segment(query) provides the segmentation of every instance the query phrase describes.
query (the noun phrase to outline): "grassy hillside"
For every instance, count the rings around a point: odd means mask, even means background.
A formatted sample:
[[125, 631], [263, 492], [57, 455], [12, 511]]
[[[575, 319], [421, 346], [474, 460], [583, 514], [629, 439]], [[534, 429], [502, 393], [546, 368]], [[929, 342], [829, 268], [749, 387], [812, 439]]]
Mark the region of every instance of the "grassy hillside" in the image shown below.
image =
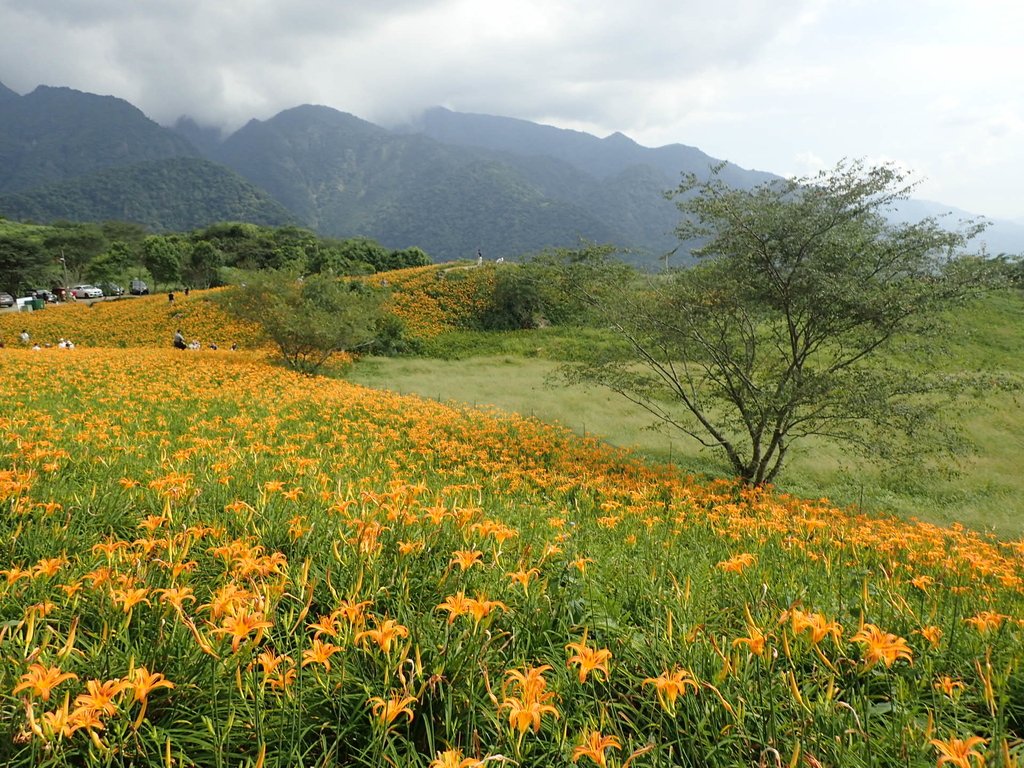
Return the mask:
[[227, 316], [211, 298], [213, 291], [195, 291], [187, 297], [179, 291], [173, 304], [162, 294], [138, 297], [127, 297], [114, 301], [52, 305], [38, 312], [0, 312], [0, 340], [9, 346], [16, 346], [21, 329], [29, 331], [31, 341], [41, 346], [54, 345], [62, 338], [70, 339], [78, 346], [132, 348], [136, 347], [153, 348], [168, 347], [176, 329], [180, 328], [187, 339], [198, 341], [205, 347], [212, 343], [227, 349], [233, 343], [244, 349], [258, 345], [258, 329]]
[[[677, 462], [687, 471], [720, 476], [728, 469], [690, 439], [646, 428], [653, 422], [645, 411], [605, 391], [563, 384], [555, 375], [562, 361], [573, 359], [582, 344], [611, 343], [600, 334], [555, 328], [504, 334], [449, 333], [434, 339], [429, 349], [449, 349], [451, 359], [378, 359], [361, 363], [349, 376], [361, 383], [439, 399], [490, 405], [564, 424], [579, 433], [595, 434], [619, 446], [632, 447], [657, 460]], [[966, 416], [950, 415], [962, 420], [976, 450], [955, 464], [929, 471], [887, 470], [855, 460], [841, 448], [823, 443], [813, 444], [793, 457], [778, 484], [788, 491], [814, 497], [825, 495], [842, 505], [855, 504], [869, 511], [892, 512], [941, 524], [957, 522], [1014, 536], [1024, 532], [1024, 476], [1016, 469], [1024, 450], [1024, 407], [1020, 393], [992, 390], [985, 397], [965, 400]], [[993, 295], [958, 314], [936, 364], [950, 372], [986, 372], [1014, 377], [1024, 377], [1024, 297], [1018, 292]]]
[[[358, 383], [439, 400], [491, 406], [561, 424], [580, 434], [595, 435], [617, 446], [631, 448], [656, 461], [678, 464], [685, 472], [721, 477], [728, 469], [691, 440], [652, 429], [647, 413], [607, 392], [558, 382], [556, 372], [564, 361], [577, 359], [584, 347], [614, 343], [614, 339], [594, 330], [557, 328], [507, 333], [482, 333], [465, 330], [475, 324], [494, 284], [495, 266], [462, 263], [400, 270], [372, 276], [369, 281], [392, 288], [391, 307], [421, 344], [425, 357], [363, 360], [345, 375]], [[1016, 469], [1024, 450], [1024, 410], [1019, 392], [991, 390], [986, 396], [965, 401], [964, 426], [976, 449], [956, 463], [929, 471], [884, 469], [855, 460], [841, 448], [821, 442], [796, 453], [777, 484], [786, 491], [809, 497], [826, 496], [841, 506], [854, 505], [868, 512], [894, 513], [939, 524], [959, 523], [1009, 536], [1024, 534], [1024, 476]], [[166, 347], [175, 328], [206, 345], [254, 347], [257, 329], [240, 325], [222, 314], [206, 292], [194, 292], [187, 299], [179, 293], [173, 306], [162, 295], [101, 304], [51, 307], [40, 313], [0, 313], [0, 339], [11, 345], [23, 327], [42, 345], [66, 336], [83, 346]], [[1020, 293], [996, 294], [960, 313], [936, 363], [948, 371], [987, 372], [1014, 377], [1024, 377], [1024, 301]]]
[[849, 514], [824, 503], [699, 483], [600, 444], [519, 416], [491, 414], [284, 372], [247, 353], [79, 348], [75, 350], [0, 350], [0, 638], [0, 762], [5, 765], [293, 766], [610, 765], [656, 766], [815, 765], [933, 766], [942, 755], [974, 753], [996, 766], [1020, 759], [1024, 549], [966, 531]]

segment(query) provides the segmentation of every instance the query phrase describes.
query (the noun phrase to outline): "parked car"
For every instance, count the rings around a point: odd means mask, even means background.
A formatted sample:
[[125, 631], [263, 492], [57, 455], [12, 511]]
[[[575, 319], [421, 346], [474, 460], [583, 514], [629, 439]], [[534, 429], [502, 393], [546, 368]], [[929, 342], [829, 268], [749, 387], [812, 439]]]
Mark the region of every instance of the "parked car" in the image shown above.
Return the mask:
[[56, 303], [58, 299], [57, 295], [50, 290], [42, 289], [38, 289], [31, 292], [31, 293], [34, 298], [40, 299], [48, 303]]
[[105, 296], [121, 296], [124, 294], [124, 290], [120, 285], [112, 283], [101, 283], [98, 287], [102, 290]]
[[130, 284], [130, 293], [133, 295], [149, 295], [149, 289], [146, 283], [140, 279], [133, 279]]
[[77, 299], [87, 299], [102, 298], [104, 294], [102, 290], [95, 286], [85, 284], [83, 285], [77, 285], [71, 288], [71, 294]]
[[11, 294], [7, 293], [0, 292], [0, 308], [4, 308], [13, 307], [15, 304], [15, 298]]

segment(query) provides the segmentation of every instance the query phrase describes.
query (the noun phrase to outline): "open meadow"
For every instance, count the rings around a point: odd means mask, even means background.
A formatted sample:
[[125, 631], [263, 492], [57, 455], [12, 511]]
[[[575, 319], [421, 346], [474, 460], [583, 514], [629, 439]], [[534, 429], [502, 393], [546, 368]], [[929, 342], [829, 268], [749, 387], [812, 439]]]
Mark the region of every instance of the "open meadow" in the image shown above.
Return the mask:
[[[726, 481], [703, 480], [527, 416], [371, 389], [332, 378], [299, 376], [270, 363], [254, 341], [197, 293], [174, 308], [158, 297], [0, 318], [0, 457], [0, 764], [14, 766], [482, 766], [865, 766], [1018, 765], [1024, 745], [1024, 544], [962, 526], [947, 527], [842, 509], [825, 500], [746, 490]], [[29, 323], [33, 339], [70, 337], [75, 349], [12, 349], [17, 326]], [[170, 350], [170, 334], [179, 322], [187, 334], [222, 349]], [[222, 351], [237, 338], [244, 351]]]

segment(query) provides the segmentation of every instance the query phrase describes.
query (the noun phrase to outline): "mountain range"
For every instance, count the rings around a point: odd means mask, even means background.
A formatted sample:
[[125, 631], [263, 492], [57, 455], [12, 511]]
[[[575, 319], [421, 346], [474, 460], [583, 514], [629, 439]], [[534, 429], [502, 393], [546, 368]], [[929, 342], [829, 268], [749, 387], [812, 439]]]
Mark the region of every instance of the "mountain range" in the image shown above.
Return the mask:
[[[326, 106], [301, 105], [263, 121], [253, 120], [226, 137], [185, 117], [172, 126], [160, 126], [123, 99], [44, 85], [23, 96], [0, 84], [0, 215], [16, 220], [131, 220], [156, 231], [183, 231], [226, 220], [307, 227], [329, 237], [371, 236], [390, 249], [419, 246], [437, 260], [474, 257], [479, 250], [489, 258], [514, 257], [552, 247], [571, 247], [584, 240], [627, 248], [633, 261], [653, 263], [680, 244], [673, 233], [680, 213], [664, 193], [677, 187], [683, 172], [705, 175], [720, 161], [682, 143], [647, 149], [618, 132], [604, 138], [512, 118], [430, 109], [408, 124], [386, 128]], [[1024, 225], [997, 221], [985, 235], [989, 253], [1024, 251]], [[726, 163], [721, 175], [731, 185], [748, 188], [774, 176]], [[918, 217], [951, 210], [938, 204], [909, 200], [903, 214]]]

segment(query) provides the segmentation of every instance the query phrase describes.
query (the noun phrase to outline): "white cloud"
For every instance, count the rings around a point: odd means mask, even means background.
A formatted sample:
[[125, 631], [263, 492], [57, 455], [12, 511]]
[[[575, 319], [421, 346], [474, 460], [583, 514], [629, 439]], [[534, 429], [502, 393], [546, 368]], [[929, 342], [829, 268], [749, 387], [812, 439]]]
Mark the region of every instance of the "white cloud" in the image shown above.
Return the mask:
[[1024, 170], [1023, 6], [1002, 0], [895, 2], [888, 0], [721, 0], [715, 4], [686, 0], [525, 0], [483, 3], [478, 0], [229, 0], [213, 3], [203, 0], [0, 0], [0, 81], [23, 93], [42, 82], [124, 97], [164, 124], [187, 112], [200, 121], [233, 127], [302, 103], [321, 103], [376, 121], [398, 120], [435, 103], [459, 110], [503, 114], [606, 134], [618, 130], [650, 146], [679, 141], [752, 168], [797, 174], [848, 157], [895, 157], [928, 179], [921, 188], [953, 205], [995, 215], [1024, 216], [1015, 187]]

